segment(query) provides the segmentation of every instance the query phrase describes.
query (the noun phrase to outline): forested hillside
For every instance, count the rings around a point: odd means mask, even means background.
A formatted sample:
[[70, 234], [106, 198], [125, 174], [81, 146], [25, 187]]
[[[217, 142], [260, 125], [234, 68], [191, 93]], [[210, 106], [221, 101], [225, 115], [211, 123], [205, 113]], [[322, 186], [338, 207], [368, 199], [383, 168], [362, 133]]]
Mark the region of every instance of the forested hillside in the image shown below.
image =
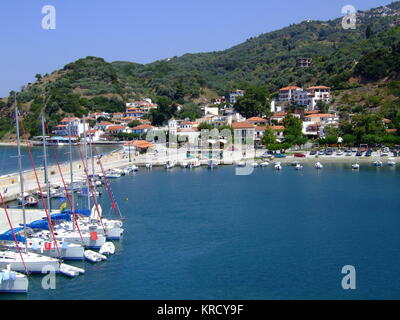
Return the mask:
[[[389, 89], [392, 105], [384, 107], [393, 111], [398, 104], [398, 91], [400, 44], [400, 2], [396, 2], [384, 8], [377, 8], [357, 13], [357, 28], [346, 30], [342, 29], [342, 18], [329, 21], [307, 21], [249, 39], [245, 42], [224, 51], [192, 54], [186, 54], [180, 57], [174, 57], [144, 65], [130, 62], [113, 62], [109, 63], [98, 57], [87, 57], [71, 63], [59, 70], [47, 75], [36, 75], [36, 81], [25, 86], [17, 94], [17, 100], [25, 116], [27, 126], [31, 134], [37, 133], [39, 115], [44, 108], [51, 126], [68, 113], [80, 116], [91, 111], [104, 111], [113, 112], [125, 110], [125, 102], [130, 98], [150, 97], [154, 99], [163, 96], [183, 104], [207, 96], [226, 95], [230, 90], [243, 87], [249, 84], [265, 86], [269, 94], [273, 94], [278, 88], [291, 84], [302, 86], [323, 84], [330, 86], [334, 89], [334, 105], [342, 110], [360, 110], [367, 106], [368, 97], [360, 94], [358, 102], [350, 101], [347, 96], [365, 86], [376, 87], [379, 93]], [[14, 93], [0, 100], [0, 139], [6, 133], [14, 129], [9, 120]], [[313, 58], [313, 65], [307, 69], [296, 66], [297, 58]]]

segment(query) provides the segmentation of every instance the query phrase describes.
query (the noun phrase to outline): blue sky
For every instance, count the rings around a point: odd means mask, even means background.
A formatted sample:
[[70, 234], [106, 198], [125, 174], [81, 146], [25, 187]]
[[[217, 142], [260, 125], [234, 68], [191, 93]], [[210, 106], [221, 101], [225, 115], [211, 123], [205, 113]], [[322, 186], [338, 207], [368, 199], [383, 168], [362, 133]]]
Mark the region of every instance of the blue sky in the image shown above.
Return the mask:
[[[345, 5], [352, 4], [358, 11], [390, 3], [390, 0], [289, 0], [285, 1], [275, 0], [101, 0], [3, 0], [0, 4], [0, 37], [2, 45], [0, 52], [0, 96], [4, 96], [28, 82], [32, 82], [36, 73], [46, 74], [60, 68], [72, 61], [90, 55], [103, 57], [108, 61], [122, 60], [145, 63], [169, 57], [190, 53], [222, 50], [243, 42], [248, 38], [308, 19], [325, 20], [341, 16], [341, 8]], [[41, 23], [43, 17], [41, 10], [44, 5], [53, 5], [57, 11], [57, 30], [42, 30]]]

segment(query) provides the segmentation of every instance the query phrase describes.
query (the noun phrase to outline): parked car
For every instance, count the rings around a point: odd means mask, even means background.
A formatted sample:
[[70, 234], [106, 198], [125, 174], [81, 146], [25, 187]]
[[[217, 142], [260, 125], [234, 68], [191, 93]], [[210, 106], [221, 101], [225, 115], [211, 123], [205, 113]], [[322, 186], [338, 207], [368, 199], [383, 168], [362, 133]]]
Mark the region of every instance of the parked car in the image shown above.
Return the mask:
[[361, 151], [357, 151], [356, 156], [357, 157], [361, 157], [362, 156], [362, 152]]
[[372, 155], [372, 150], [370, 149], [368, 150], [367, 151], [365, 154], [366, 157], [371, 157]]
[[296, 153], [295, 152], [294, 157], [301, 158], [307, 157], [306, 156], [306, 155], [302, 153]]
[[277, 154], [276, 153], [275, 158], [286, 158], [286, 155], [282, 154]]
[[312, 156], [317, 154], [317, 151], [316, 150], [312, 150], [310, 153], [310, 156]]

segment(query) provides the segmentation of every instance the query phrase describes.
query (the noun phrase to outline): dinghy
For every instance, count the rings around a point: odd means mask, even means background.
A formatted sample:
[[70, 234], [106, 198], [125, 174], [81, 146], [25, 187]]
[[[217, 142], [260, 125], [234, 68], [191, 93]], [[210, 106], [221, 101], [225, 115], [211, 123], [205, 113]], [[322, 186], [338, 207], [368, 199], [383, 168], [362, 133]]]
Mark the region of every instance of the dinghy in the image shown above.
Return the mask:
[[60, 266], [60, 273], [70, 277], [75, 277], [81, 274], [85, 274], [85, 270], [80, 268], [62, 263]]
[[86, 260], [87, 260], [93, 263], [100, 262], [104, 260], [107, 260], [107, 257], [103, 255], [98, 253], [91, 250], [86, 250], [84, 254]]
[[111, 242], [107, 242], [100, 248], [99, 253], [103, 255], [111, 255], [115, 253], [115, 247], [113, 243]]

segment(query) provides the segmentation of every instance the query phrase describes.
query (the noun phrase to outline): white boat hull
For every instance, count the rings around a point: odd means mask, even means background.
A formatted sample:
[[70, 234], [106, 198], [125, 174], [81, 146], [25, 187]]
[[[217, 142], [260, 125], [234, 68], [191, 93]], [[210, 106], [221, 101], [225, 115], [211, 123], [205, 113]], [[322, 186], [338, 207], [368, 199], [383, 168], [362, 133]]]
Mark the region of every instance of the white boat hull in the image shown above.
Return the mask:
[[[37, 260], [28, 258], [26, 253], [23, 254], [24, 262], [20, 259], [19, 253], [15, 253], [15, 258], [10, 258], [4, 259], [0, 254], [0, 269], [6, 269], [9, 265], [11, 270], [19, 272], [25, 273], [27, 268], [29, 273], [42, 273], [43, 269], [49, 270], [48, 267], [52, 267], [55, 272], [59, 272], [60, 264], [58, 260], [52, 258], [46, 257], [41, 256], [41, 258]], [[33, 255], [31, 252], [29, 255]], [[26, 265], [26, 270], [25, 268]]]
[[[5, 270], [6, 271], [0, 271], [0, 292], [3, 293], [27, 293], [28, 291], [29, 281], [26, 275], [25, 275], [11, 271], [11, 274], [9, 271]], [[8, 277], [4, 280], [5, 272], [8, 272]]]

